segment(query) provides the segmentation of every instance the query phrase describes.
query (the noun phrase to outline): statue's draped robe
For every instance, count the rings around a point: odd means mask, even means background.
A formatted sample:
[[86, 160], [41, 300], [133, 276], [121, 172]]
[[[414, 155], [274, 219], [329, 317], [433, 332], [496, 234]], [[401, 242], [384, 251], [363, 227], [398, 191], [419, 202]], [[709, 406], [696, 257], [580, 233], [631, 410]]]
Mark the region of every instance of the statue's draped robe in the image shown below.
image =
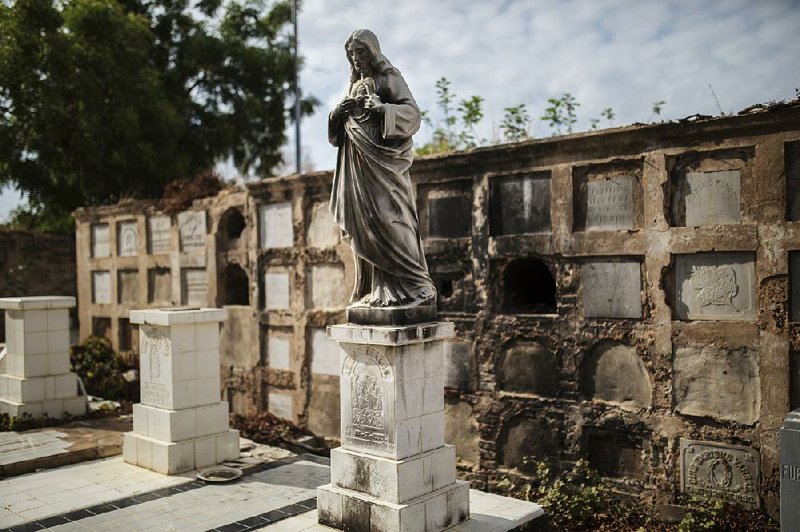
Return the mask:
[[[413, 160], [411, 136], [419, 129], [420, 121], [419, 109], [405, 82], [396, 70], [392, 69], [374, 76], [375, 92], [385, 105], [383, 114], [375, 113], [356, 118], [357, 112], [341, 121], [329, 118], [329, 141], [339, 148], [330, 206], [335, 220], [352, 246], [356, 264], [356, 280], [351, 302], [367, 303], [371, 306], [390, 306], [419, 303], [432, 297], [435, 293], [425, 260], [419, 229], [414, 194], [409, 174], [409, 168]], [[354, 98], [363, 85], [358, 80], [350, 87], [350, 96]]]

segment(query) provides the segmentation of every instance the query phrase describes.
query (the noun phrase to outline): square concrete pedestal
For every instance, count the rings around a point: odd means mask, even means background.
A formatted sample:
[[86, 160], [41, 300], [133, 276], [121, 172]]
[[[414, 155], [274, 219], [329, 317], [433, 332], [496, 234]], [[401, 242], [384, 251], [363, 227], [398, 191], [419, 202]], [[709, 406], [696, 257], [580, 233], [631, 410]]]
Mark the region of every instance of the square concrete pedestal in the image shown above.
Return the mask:
[[0, 374], [0, 412], [15, 417], [23, 416], [60, 418], [67, 414], [74, 416], [85, 415], [87, 407], [86, 398], [78, 395], [78, 379], [75, 373], [70, 372], [69, 309], [75, 306], [75, 297], [41, 296], [37, 297], [5, 298], [0, 299], [0, 309], [5, 310], [6, 346], [5, 373]]
[[340, 345], [341, 424], [342, 446], [331, 451], [331, 483], [318, 489], [319, 522], [330, 527], [356, 531], [441, 531], [469, 518], [469, 488], [467, 483], [455, 480], [456, 462], [454, 447], [444, 443], [444, 395], [443, 340], [454, 335], [452, 323], [428, 323], [423, 325], [400, 327], [382, 327], [359, 325], [341, 325], [328, 327], [329, 336]]
[[239, 458], [239, 435], [237, 430], [229, 430], [228, 403], [220, 400], [219, 323], [227, 318], [223, 309], [176, 309], [172, 310], [142, 310], [130, 312], [130, 322], [140, 325], [140, 357], [141, 403], [133, 406], [133, 431], [125, 434], [123, 446], [123, 457], [126, 462], [164, 474], [175, 474]]

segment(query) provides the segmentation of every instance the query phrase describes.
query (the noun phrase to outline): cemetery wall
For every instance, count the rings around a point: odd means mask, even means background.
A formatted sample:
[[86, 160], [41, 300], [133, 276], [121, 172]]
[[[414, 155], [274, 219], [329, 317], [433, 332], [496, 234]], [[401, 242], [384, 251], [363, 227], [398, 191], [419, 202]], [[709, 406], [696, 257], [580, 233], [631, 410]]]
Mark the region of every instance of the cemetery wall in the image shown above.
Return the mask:
[[[17, 297], [51, 295], [76, 296], [77, 292], [76, 253], [74, 236], [68, 235], [61, 235], [0, 228], [0, 297]], [[0, 311], [0, 343], [5, 343], [5, 321]], [[72, 322], [77, 325], [77, 316], [74, 314]]]
[[[565, 465], [584, 457], [624, 493], [654, 497], [666, 509], [684, 492], [728, 498], [775, 512], [778, 486], [778, 430], [786, 413], [800, 401], [800, 107], [788, 106], [746, 115], [597, 131], [417, 159], [412, 167], [421, 229], [431, 273], [439, 291], [440, 318], [456, 324], [456, 338], [447, 346], [446, 435], [457, 447], [460, 473], [482, 489], [504, 478], [531, 474], [530, 460], [552, 459]], [[267, 409], [327, 437], [339, 436], [338, 352], [325, 335], [325, 326], [342, 322], [353, 279], [352, 258], [328, 212], [331, 172], [266, 179], [247, 186], [246, 191], [196, 202], [192, 209], [207, 212], [206, 253], [179, 251], [178, 222], [172, 217], [170, 253], [159, 259], [149, 255], [142, 239], [137, 257], [90, 258], [90, 226], [106, 223], [115, 239], [122, 222], [135, 219], [143, 235], [151, 207], [115, 206], [79, 212], [78, 249], [82, 333], [88, 333], [95, 315], [123, 319], [122, 303], [85, 303], [92, 299], [90, 270], [109, 270], [113, 295], [120, 269], [137, 269], [142, 284], [147, 284], [146, 269], [166, 268], [172, 276], [171, 304], [187, 302], [180, 279], [184, 269], [206, 267], [206, 303], [225, 306], [226, 278], [219, 274], [232, 263], [242, 268], [250, 299], [236, 307], [223, 333], [223, 388], [234, 411], [245, 414]], [[234, 248], [219, 248], [221, 220], [232, 205], [241, 211], [246, 228]], [[139, 305], [149, 304], [140, 285]]]

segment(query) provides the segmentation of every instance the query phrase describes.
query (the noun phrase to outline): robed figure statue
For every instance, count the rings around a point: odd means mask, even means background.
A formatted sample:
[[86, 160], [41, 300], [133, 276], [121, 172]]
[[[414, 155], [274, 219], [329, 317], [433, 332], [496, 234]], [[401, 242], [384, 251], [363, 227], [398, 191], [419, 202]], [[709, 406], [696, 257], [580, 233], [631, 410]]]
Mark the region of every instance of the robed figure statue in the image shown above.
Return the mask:
[[408, 170], [413, 160], [412, 136], [420, 127], [420, 111], [402, 75], [381, 52], [377, 37], [369, 30], [362, 29], [354, 31], [346, 42], [345, 48], [351, 71], [348, 93], [329, 115], [329, 142], [339, 148], [330, 205], [335, 221], [343, 231], [343, 238], [351, 244], [355, 260], [355, 284], [350, 304], [356, 307], [412, 307], [435, 304], [436, 291], [428, 270], [419, 231], [415, 197]]

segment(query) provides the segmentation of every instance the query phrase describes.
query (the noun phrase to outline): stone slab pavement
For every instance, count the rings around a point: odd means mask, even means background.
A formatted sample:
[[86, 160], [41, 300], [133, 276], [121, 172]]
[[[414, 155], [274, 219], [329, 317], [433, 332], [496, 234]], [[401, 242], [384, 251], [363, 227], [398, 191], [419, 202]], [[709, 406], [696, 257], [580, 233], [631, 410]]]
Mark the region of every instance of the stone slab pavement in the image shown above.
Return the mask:
[[[316, 488], [330, 481], [329, 460], [311, 455], [294, 455], [282, 449], [258, 446], [237, 460], [226, 464], [243, 469], [243, 478], [228, 484], [208, 484], [195, 479], [196, 472], [173, 476], [166, 476], [125, 463], [121, 457], [106, 458], [18, 476], [0, 481], [0, 530], [32, 530], [51, 529], [65, 531], [136, 531], [147, 530], [226, 531], [267, 530], [271, 532], [308, 530], [323, 532], [332, 530], [316, 523]], [[523, 517], [542, 513], [538, 505], [471, 490], [472, 519], [450, 530], [457, 532], [510, 530], [521, 524]]]

